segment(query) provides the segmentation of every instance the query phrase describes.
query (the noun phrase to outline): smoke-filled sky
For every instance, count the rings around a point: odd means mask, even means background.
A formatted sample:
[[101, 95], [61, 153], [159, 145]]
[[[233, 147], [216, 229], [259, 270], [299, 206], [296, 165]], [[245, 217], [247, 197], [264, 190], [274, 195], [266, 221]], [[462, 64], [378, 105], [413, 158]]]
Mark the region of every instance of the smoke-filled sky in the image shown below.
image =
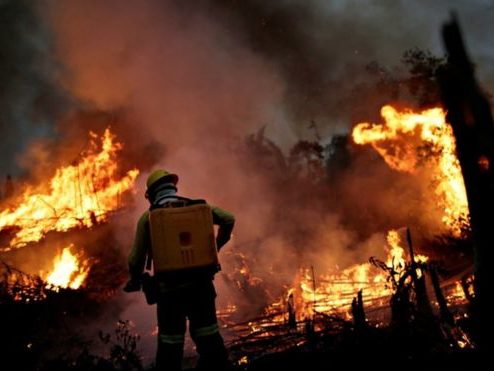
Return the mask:
[[[34, 137], [53, 134], [60, 113], [74, 106], [73, 98], [105, 110], [140, 107], [139, 119], [165, 123], [177, 129], [184, 122], [202, 122], [194, 127], [195, 136], [202, 138], [203, 132], [216, 132], [217, 123], [231, 122], [230, 134], [244, 135], [267, 124], [269, 134], [280, 142], [292, 143], [298, 136], [308, 136], [307, 125], [313, 119], [326, 136], [349, 125], [345, 119], [351, 103], [344, 98], [362, 76], [363, 65], [375, 60], [386, 66], [397, 65], [405, 49], [417, 47], [441, 53], [439, 27], [453, 9], [459, 14], [468, 44], [485, 85], [491, 86], [494, 76], [492, 60], [494, 54], [489, 37], [493, 30], [494, 2], [487, 0], [449, 1], [357, 0], [287, 0], [261, 1], [209, 0], [192, 2], [170, 1], [55, 1], [1, 0], [0, 5], [0, 51], [0, 82], [2, 87], [0, 101], [1, 159], [0, 174], [18, 171], [16, 159]], [[164, 114], [145, 118], [142, 111], [151, 112], [157, 108]], [[148, 85], [153, 85], [153, 94], [149, 94]], [[179, 117], [169, 111], [179, 112]]]

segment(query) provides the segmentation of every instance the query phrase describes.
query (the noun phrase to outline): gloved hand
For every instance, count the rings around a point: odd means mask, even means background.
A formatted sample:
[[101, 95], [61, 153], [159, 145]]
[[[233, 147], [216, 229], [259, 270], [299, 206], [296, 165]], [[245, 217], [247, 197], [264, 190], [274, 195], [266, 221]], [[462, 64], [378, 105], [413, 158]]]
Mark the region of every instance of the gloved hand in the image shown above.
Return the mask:
[[126, 284], [123, 289], [123, 291], [128, 293], [132, 292], [136, 292], [141, 290], [141, 282], [131, 279]]

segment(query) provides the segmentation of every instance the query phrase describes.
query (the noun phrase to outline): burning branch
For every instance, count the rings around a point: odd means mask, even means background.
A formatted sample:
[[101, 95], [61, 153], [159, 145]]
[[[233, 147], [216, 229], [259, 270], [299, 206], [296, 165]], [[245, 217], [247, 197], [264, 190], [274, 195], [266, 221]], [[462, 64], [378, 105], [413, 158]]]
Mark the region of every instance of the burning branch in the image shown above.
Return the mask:
[[[139, 171], [135, 169], [129, 171], [122, 177], [117, 180], [118, 168], [116, 155], [122, 147], [121, 143], [115, 141], [115, 137], [108, 128], [100, 138], [92, 132], [89, 148], [76, 163], [59, 168], [48, 183], [48, 192], [39, 192], [29, 187], [21, 197], [21, 202], [16, 206], [0, 213], [0, 231], [11, 229], [15, 229], [14, 236], [7, 247], [3, 247], [2, 252], [24, 246], [29, 243], [40, 241], [49, 231], [57, 231], [62, 232], [81, 226], [89, 228], [100, 222], [107, 220], [108, 213], [119, 207], [119, 200], [120, 194], [131, 189]], [[75, 187], [76, 191], [75, 196], [69, 192]]]

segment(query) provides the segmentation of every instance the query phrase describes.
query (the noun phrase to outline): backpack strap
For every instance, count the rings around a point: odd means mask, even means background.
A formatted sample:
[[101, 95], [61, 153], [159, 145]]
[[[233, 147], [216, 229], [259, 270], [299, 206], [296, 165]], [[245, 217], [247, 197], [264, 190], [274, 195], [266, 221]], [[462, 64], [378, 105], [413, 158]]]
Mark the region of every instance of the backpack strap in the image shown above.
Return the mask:
[[162, 205], [154, 204], [151, 205], [149, 210], [151, 211], [159, 208], [176, 207], [183, 207], [201, 204], [206, 204], [207, 202], [203, 199], [191, 199], [184, 197], [179, 196], [175, 196], [176, 200], [168, 202]]

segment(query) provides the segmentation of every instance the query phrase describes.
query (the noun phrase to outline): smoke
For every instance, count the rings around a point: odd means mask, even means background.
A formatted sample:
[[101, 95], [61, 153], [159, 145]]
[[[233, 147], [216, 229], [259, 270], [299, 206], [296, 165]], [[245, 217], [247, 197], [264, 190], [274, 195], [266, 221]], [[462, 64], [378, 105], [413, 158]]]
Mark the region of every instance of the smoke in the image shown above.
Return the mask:
[[[225, 271], [218, 277], [221, 304], [240, 301], [248, 316], [270, 297], [252, 295], [231, 287], [233, 268], [242, 252], [251, 262], [251, 275], [267, 282], [274, 288], [270, 295], [279, 294], [300, 265], [314, 265], [317, 271], [358, 262], [382, 250], [383, 241], [376, 231], [408, 220], [425, 203], [413, 194], [424, 190], [384, 168], [381, 160], [365, 160], [353, 167], [333, 184], [314, 184], [284, 165], [279, 153], [264, 154], [272, 148], [267, 141], [258, 140], [257, 147], [244, 140], [246, 136], [266, 127], [265, 135], [286, 150], [299, 138], [314, 138], [308, 123], [315, 122], [323, 138], [328, 139], [336, 132], [348, 131], [356, 111], [374, 114], [378, 108], [372, 100], [372, 89], [364, 95], [370, 99], [355, 100], [358, 91], [367, 81], [366, 65], [374, 59], [385, 65], [395, 65], [405, 50], [417, 46], [441, 54], [438, 29], [451, 7], [458, 9], [471, 49], [482, 62], [491, 61], [491, 51], [481, 27], [492, 28], [487, 15], [493, 10], [487, 2], [476, 1], [478, 9], [465, 2], [437, 1], [433, 7], [424, 1], [416, 1], [413, 8], [406, 1], [261, 1], [206, 0], [187, 4], [177, 1], [66, 0], [62, 2], [47, 0], [43, 8], [35, 9], [26, 2], [2, 1], [0, 6], [15, 10], [3, 26], [17, 37], [17, 42], [4, 38], [0, 44], [8, 46], [8, 58], [0, 62], [0, 81], [8, 87], [0, 98], [2, 123], [9, 120], [16, 124], [1, 129], [10, 139], [2, 144], [2, 155], [9, 157], [23, 148], [14, 138], [24, 138], [24, 124], [32, 131], [57, 127], [68, 139], [57, 157], [43, 145], [34, 146], [26, 159], [71, 157], [66, 152], [78, 147], [88, 129], [102, 130], [109, 122], [125, 145], [126, 165], [137, 165], [144, 172], [137, 185], [137, 195], [143, 195], [145, 178], [151, 167], [163, 167], [180, 174], [180, 192], [186, 196], [204, 198], [237, 214], [237, 227], [233, 241], [222, 253]], [[115, 227], [115, 237], [125, 254], [130, 247], [137, 218], [147, 207], [144, 197], [137, 197], [135, 209]], [[51, 104], [65, 97], [61, 92], [67, 93], [76, 108], [60, 120], [60, 112]], [[142, 302], [130, 306], [127, 313], [136, 321], [149, 315]], [[490, 83], [494, 73], [482, 65], [481, 75]], [[21, 22], [29, 19], [40, 13], [43, 21]], [[18, 68], [19, 74], [6, 73], [13, 65]], [[49, 26], [51, 39], [46, 35], [45, 25]], [[40, 104], [34, 104], [37, 97], [44, 97]], [[370, 197], [362, 198], [363, 188]], [[426, 224], [424, 215], [419, 222]]]
[[53, 125], [64, 109], [69, 103], [63, 91], [56, 82], [56, 75], [59, 67], [52, 57], [49, 33], [44, 24], [39, 19], [36, 8], [32, 2], [25, 0], [1, 0], [0, 5], [0, 156], [0, 174], [13, 173], [18, 173], [19, 169], [15, 160], [34, 139], [54, 134]]
[[[489, 1], [480, 0], [472, 2], [458, 1], [416, 1], [412, 4], [406, 1], [347, 0], [335, 1], [311, 0], [307, 1], [281, 0], [268, 2], [260, 0], [243, 1], [225, 0], [211, 0], [201, 2], [203, 11], [233, 34], [247, 47], [276, 66], [286, 85], [283, 95], [284, 108], [292, 126], [299, 136], [306, 137], [311, 135], [306, 128], [309, 122], [315, 121], [327, 137], [337, 130], [344, 131], [355, 108], [355, 89], [359, 89], [359, 83], [368, 79], [364, 68], [370, 61], [377, 61], [385, 66], [395, 66], [405, 50], [417, 47], [430, 50], [437, 55], [443, 55], [439, 31], [442, 24], [452, 10], [457, 12], [464, 26], [466, 38], [474, 57], [480, 64], [480, 77], [488, 86], [492, 86], [494, 75], [492, 68], [492, 48], [487, 36], [493, 28], [491, 21], [494, 9]], [[371, 105], [367, 109], [367, 115], [375, 108]], [[196, 3], [188, 9], [197, 9]]]

